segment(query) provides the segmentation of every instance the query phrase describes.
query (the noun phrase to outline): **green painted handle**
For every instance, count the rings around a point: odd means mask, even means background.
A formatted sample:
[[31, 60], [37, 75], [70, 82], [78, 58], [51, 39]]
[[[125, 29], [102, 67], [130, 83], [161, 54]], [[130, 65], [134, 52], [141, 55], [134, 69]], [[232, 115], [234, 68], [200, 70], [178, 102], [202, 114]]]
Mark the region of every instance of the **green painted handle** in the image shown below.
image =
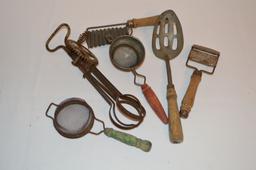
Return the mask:
[[152, 145], [150, 141], [146, 140], [143, 140], [138, 138], [134, 136], [123, 132], [117, 131], [111, 128], [107, 128], [104, 130], [104, 134], [107, 136], [117, 140], [128, 145], [136, 147], [146, 152], [149, 152], [151, 148]]

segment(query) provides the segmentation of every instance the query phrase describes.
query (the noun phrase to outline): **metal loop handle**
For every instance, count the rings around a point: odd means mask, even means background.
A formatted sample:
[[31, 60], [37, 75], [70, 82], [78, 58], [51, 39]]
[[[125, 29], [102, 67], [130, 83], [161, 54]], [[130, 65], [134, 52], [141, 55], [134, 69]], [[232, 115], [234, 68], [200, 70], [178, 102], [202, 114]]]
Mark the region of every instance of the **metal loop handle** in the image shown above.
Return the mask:
[[[131, 129], [138, 126], [141, 123], [133, 124], [126, 124], [121, 121], [118, 117], [115, 110], [115, 103], [114, 99], [112, 99], [110, 94], [106, 91], [108, 91], [105, 86], [96, 80], [93, 76], [88, 76], [90, 75], [86, 74], [85, 75], [89, 82], [93, 85], [106, 101], [110, 106], [109, 111], [109, 117], [112, 123], [117, 127], [121, 129], [125, 129], [126, 130]], [[141, 121], [142, 121], [144, 116], [141, 116], [143, 117], [138, 120]], [[128, 116], [131, 114], [134, 115], [131, 113], [129, 111], [129, 115], [125, 116], [131, 118]], [[120, 96], [121, 94], [120, 95], [116, 95], [116, 96]], [[125, 109], [126, 108], [122, 109], [125, 110]], [[127, 113], [122, 113], [125, 114]], [[141, 115], [143, 115], [142, 113]]]
[[65, 49], [64, 50], [66, 49], [64, 45], [60, 45], [54, 48], [50, 48], [49, 45], [50, 42], [53, 38], [62, 28], [66, 28], [67, 30], [67, 32], [64, 39], [64, 41], [65, 43], [70, 35], [70, 31], [71, 33], [69, 25], [65, 23], [64, 23], [60, 25], [56, 28], [56, 29], [51, 35], [48, 39], [46, 43], [46, 49], [50, 52], [54, 52], [61, 48]]
[[99, 134], [103, 133], [106, 128], [104, 122], [103, 121], [98, 119], [95, 117], [94, 118], [94, 119], [101, 123], [102, 123], [103, 128], [104, 129], [98, 132], [94, 132], [90, 131], [89, 133], [96, 135], [101, 135]]
[[[119, 128], [128, 129], [126, 130], [134, 128], [140, 125], [144, 118], [146, 114], [146, 112], [144, 108], [141, 104], [140, 102], [135, 96], [127, 94], [125, 94], [120, 96], [119, 96], [116, 101], [116, 103], [117, 107], [122, 114], [135, 121], [136, 121], [136, 124], [123, 124], [123, 123], [121, 124], [125, 126]], [[138, 113], [137, 115], [132, 113], [123, 106], [123, 104], [125, 104], [129, 105], [134, 108], [137, 112]]]
[[[132, 70], [132, 72], [134, 75], [134, 84], [138, 86], [141, 86], [145, 84], [146, 82], [146, 77], [145, 76], [138, 73], [134, 70]], [[140, 83], [136, 81], [137, 79], [138, 78], [142, 78], [143, 79], [143, 83]]]
[[[128, 129], [132, 129], [134, 126], [134, 124], [126, 124], [121, 121], [117, 116], [116, 112], [115, 111], [115, 104], [111, 105], [110, 106], [109, 113], [109, 117], [112, 123], [117, 127], [121, 129], [128, 130]], [[112, 115], [113, 113], [113, 117]]]
[[[116, 101], [117, 106], [119, 110], [123, 113], [125, 113], [126, 116], [130, 116], [128, 117], [131, 118], [135, 120], [139, 120], [144, 118], [142, 117], [144, 117], [146, 112], [144, 108], [141, 104], [139, 100], [134, 96], [129, 94], [126, 94], [119, 96]], [[123, 106], [122, 104], [126, 104], [131, 106], [135, 109], [137, 110], [138, 114], [139, 115], [136, 115], [132, 113]]]
[[48, 115], [49, 110], [51, 107], [53, 105], [57, 107], [60, 106], [54, 103], [51, 103], [48, 107], [45, 113], [46, 117], [47, 117], [53, 120], [54, 122], [54, 118], [52, 116]]

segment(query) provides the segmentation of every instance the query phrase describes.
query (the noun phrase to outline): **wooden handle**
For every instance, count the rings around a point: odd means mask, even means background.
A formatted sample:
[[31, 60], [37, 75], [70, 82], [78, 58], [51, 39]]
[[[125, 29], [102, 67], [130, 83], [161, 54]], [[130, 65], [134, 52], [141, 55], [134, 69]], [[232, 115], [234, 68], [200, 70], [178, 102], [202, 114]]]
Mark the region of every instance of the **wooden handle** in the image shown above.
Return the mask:
[[173, 143], [181, 143], [183, 140], [183, 134], [181, 122], [179, 113], [178, 109], [177, 100], [177, 95], [174, 86], [167, 85], [167, 93], [168, 105], [169, 119], [169, 123], [170, 141]]
[[159, 100], [158, 98], [152, 89], [149, 85], [145, 83], [141, 87], [143, 93], [146, 99], [150, 105], [151, 107], [159, 118], [164, 124], [167, 124], [168, 123], [168, 119], [162, 105]]
[[192, 75], [191, 78], [188, 88], [182, 101], [182, 104], [180, 110], [180, 116], [183, 118], [187, 118], [192, 107], [194, 103], [195, 98], [197, 89], [200, 82], [201, 81], [202, 73], [201, 71], [195, 70]]
[[117, 140], [123, 143], [128, 145], [133, 146], [142, 150], [146, 152], [149, 152], [150, 150], [152, 145], [151, 142], [147, 140], [143, 140], [138, 138], [134, 136], [123, 132], [117, 131], [111, 128], [107, 128], [104, 130], [104, 134], [107, 136]]
[[156, 24], [158, 19], [159, 15], [156, 16], [148, 17], [145, 18], [133, 19], [127, 21], [128, 25], [134, 28], [139, 27], [148, 26], [152, 26]]

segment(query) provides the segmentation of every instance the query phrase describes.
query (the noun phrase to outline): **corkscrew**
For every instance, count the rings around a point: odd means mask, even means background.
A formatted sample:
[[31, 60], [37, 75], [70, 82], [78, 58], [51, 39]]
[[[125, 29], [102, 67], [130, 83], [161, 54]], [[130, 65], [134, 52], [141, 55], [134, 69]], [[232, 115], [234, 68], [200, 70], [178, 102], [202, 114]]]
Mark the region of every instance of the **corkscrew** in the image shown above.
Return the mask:
[[158, 16], [146, 17], [147, 18], [133, 19], [126, 21], [128, 22], [123, 23], [108, 25], [98, 26], [92, 27], [88, 27], [85, 32], [81, 33], [79, 37], [77, 42], [80, 44], [86, 42], [88, 46], [88, 48], [93, 48], [95, 47], [104, 45], [109, 44], [115, 39], [120, 36], [127, 35], [132, 35], [133, 31], [133, 28], [141, 27], [146, 26], [151, 26], [155, 25], [157, 20], [159, 16], [157, 15]]
[[[49, 38], [46, 43], [46, 49], [50, 52], [54, 52], [59, 49], [65, 50], [72, 59], [72, 64], [80, 69], [83, 73], [83, 77], [87, 79], [95, 88], [97, 90], [110, 106], [109, 113], [109, 117], [113, 124], [119, 128], [124, 129], [131, 129], [137, 127], [142, 122], [144, 118], [146, 113], [144, 108], [141, 104], [139, 100], [134, 96], [129, 94], [122, 94], [97, 68], [98, 61], [95, 55], [85, 47], [77, 42], [73, 40], [69, 39], [70, 32], [70, 28], [68, 24], [64, 23], [57, 27], [57, 28], [52, 34]], [[67, 31], [64, 41], [65, 45], [60, 45], [52, 49], [48, 46], [53, 37], [64, 27]], [[121, 118], [117, 116], [115, 106], [117, 106], [118, 110], [125, 116], [136, 123], [124, 123], [124, 122], [119, 119]], [[134, 108], [133, 110], [137, 112], [137, 114], [132, 113], [131, 111], [127, 110], [125, 106], [130, 106]]]

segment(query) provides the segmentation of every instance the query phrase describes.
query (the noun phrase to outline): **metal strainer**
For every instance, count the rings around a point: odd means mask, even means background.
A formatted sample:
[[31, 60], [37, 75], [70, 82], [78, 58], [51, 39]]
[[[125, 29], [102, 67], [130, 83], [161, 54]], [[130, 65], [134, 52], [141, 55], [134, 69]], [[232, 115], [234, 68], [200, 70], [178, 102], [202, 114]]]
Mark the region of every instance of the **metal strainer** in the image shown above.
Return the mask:
[[[89, 133], [96, 135], [100, 135], [103, 131], [105, 135], [128, 145], [136, 147], [146, 152], [150, 151], [152, 145], [150, 141], [140, 139], [132, 135], [115, 130], [111, 128], [106, 128], [104, 122], [100, 120], [95, 117], [92, 109], [83, 99], [77, 98], [70, 98], [63, 101], [59, 104], [51, 103], [48, 107], [46, 111], [46, 116], [52, 119], [55, 129], [63, 136], [69, 138], [78, 138], [83, 136]], [[96, 132], [91, 131], [94, 123], [94, 119], [103, 124], [103, 130]], [[54, 114], [54, 117], [50, 116], [48, 113], [52, 105], [57, 107]]]
[[[143, 93], [146, 99], [156, 114], [163, 123], [166, 124], [168, 123], [168, 119], [162, 105], [159, 100], [155, 93], [151, 88], [146, 82], [146, 77], [136, 72], [136, 69], [140, 66], [141, 66], [144, 60], [145, 56], [145, 50], [143, 45], [140, 40], [132, 36], [121, 36], [117, 38], [111, 43], [111, 45], [109, 51], [110, 56], [112, 64], [117, 68], [123, 71], [127, 71], [127, 72], [131, 71], [134, 75], [134, 84], [141, 87]], [[142, 82], [139, 82], [138, 79], [142, 79]]]

